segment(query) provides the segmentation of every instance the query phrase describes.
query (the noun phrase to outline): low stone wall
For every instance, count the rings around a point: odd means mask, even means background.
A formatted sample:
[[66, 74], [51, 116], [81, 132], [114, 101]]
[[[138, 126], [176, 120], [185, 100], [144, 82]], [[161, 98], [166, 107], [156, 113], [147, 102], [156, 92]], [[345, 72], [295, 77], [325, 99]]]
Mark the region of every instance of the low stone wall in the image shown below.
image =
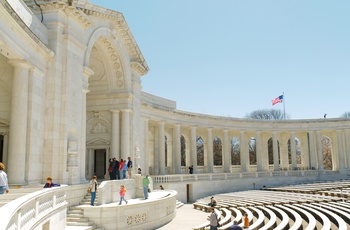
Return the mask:
[[97, 193], [99, 198], [98, 202], [100, 205], [107, 204], [120, 201], [119, 200], [119, 196], [120, 186], [124, 185], [127, 191], [125, 198], [127, 199], [131, 199], [136, 198], [136, 187], [135, 180], [133, 179], [127, 179], [125, 180], [112, 180], [104, 181], [99, 185]]
[[163, 194], [159, 199], [153, 200], [148, 200], [135, 204], [121, 205], [115, 204], [111, 204], [99, 206], [82, 206], [84, 212], [84, 216], [95, 222], [98, 225], [107, 230], [123, 229], [127, 229], [131, 230], [136, 229], [155, 229], [171, 221], [176, 216], [176, 191], [159, 191], [159, 193]]
[[293, 171], [287, 172], [267, 172], [263, 174], [253, 173], [227, 174], [204, 174], [180, 175], [158, 176], [154, 176], [153, 180], [155, 182], [154, 186], [157, 188], [161, 185], [166, 189], [174, 190], [178, 192], [177, 199], [185, 203], [194, 203], [197, 199], [216, 194], [247, 190], [260, 189], [264, 186], [268, 187], [302, 183], [308, 183], [323, 180], [332, 180], [345, 179], [344, 175], [338, 173], [334, 171], [328, 172], [322, 172], [321, 174], [317, 171]]

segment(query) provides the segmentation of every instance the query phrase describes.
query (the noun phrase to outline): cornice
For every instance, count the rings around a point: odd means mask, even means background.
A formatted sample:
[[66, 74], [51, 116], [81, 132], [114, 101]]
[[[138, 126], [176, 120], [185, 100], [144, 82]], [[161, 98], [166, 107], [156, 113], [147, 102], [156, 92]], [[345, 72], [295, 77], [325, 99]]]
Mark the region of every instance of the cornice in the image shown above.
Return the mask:
[[130, 65], [133, 70], [140, 74], [140, 76], [141, 76], [145, 75], [148, 71], [149, 70], [145, 69], [145, 67], [138, 62], [131, 62]]
[[87, 15], [80, 10], [78, 9], [74, 6], [70, 6], [66, 3], [61, 1], [55, 1], [51, 2], [43, 1], [37, 1], [38, 5], [31, 5], [27, 7], [29, 7], [34, 11], [37, 13], [40, 11], [39, 7], [40, 5], [41, 10], [45, 11], [58, 10], [64, 12], [67, 16], [71, 17], [76, 21], [85, 29], [87, 29], [93, 26], [92, 22]]

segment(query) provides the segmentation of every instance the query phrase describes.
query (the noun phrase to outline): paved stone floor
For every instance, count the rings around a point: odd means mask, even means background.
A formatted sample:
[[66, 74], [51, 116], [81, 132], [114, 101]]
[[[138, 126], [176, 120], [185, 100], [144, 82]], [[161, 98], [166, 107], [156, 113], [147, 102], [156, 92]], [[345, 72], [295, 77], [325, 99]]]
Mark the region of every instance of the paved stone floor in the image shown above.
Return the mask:
[[185, 205], [178, 209], [177, 208], [177, 213], [175, 218], [169, 223], [158, 229], [163, 230], [190, 230], [194, 227], [203, 223], [207, 221], [207, 218], [209, 214], [199, 210], [195, 209], [193, 209], [193, 205], [191, 204], [185, 204]]

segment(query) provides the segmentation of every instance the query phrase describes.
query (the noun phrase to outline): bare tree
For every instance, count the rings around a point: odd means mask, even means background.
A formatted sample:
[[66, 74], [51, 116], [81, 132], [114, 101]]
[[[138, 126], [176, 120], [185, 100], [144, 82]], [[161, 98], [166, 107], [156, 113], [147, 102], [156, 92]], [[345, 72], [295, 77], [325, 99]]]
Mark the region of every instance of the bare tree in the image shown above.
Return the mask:
[[[248, 118], [257, 119], [274, 120], [283, 120], [284, 118], [284, 113], [282, 110], [270, 109], [264, 109], [260, 110], [256, 110], [249, 113], [244, 117]], [[289, 119], [291, 115], [287, 114], [286, 114], [286, 119]]]
[[350, 118], [350, 111], [346, 112], [345, 112], [339, 117], [344, 118]]

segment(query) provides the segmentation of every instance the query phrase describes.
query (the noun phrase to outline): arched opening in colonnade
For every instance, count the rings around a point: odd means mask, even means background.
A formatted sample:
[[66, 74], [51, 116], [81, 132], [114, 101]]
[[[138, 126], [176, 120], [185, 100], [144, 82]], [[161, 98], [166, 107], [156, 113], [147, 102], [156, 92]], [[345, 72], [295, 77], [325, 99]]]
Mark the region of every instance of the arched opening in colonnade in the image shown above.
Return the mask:
[[181, 141], [180, 139], [181, 147], [181, 166], [186, 166], [186, 140], [184, 136], [182, 134], [181, 137]]
[[321, 139], [322, 149], [323, 161], [324, 169], [327, 170], [333, 170], [333, 168], [332, 143], [331, 139], [327, 136], [322, 136]]
[[201, 136], [197, 136], [196, 139], [197, 155], [197, 166], [204, 166], [204, 141]]
[[[297, 164], [302, 164], [301, 151], [301, 143], [299, 139], [295, 137], [295, 141], [296, 155]], [[288, 147], [288, 158], [289, 164], [292, 164], [291, 146], [291, 142], [289, 138], [287, 143]]]
[[233, 137], [231, 140], [231, 165], [240, 165], [240, 142], [238, 138], [237, 137]]
[[[273, 165], [274, 164], [273, 149], [273, 140], [271, 137], [268, 141], [268, 159], [269, 165]], [[280, 154], [280, 145], [278, 140], [277, 140], [278, 156], [278, 163], [280, 164], [281, 159]]]
[[257, 165], [257, 161], [256, 146], [256, 139], [255, 137], [251, 137], [249, 140], [248, 144], [249, 150], [249, 157], [250, 165]]
[[223, 164], [222, 159], [222, 143], [221, 139], [217, 136], [215, 136], [213, 142], [213, 158], [214, 166], [221, 166]]

